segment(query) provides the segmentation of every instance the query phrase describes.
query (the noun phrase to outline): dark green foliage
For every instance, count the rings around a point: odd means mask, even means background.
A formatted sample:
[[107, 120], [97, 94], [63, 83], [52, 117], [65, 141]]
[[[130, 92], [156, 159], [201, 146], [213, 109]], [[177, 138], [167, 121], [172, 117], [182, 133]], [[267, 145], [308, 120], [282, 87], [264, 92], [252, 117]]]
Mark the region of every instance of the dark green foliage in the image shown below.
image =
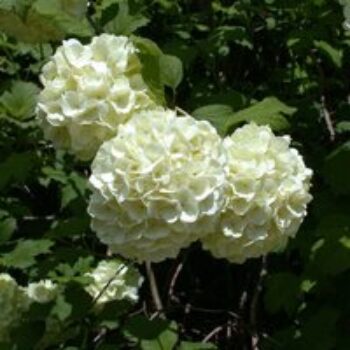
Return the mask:
[[[19, 327], [12, 332], [11, 345], [0, 344], [0, 349], [97, 349], [190, 350], [221, 349], [350, 350], [350, 105], [350, 2], [346, 0], [154, 0], [97, 0], [88, 2], [84, 0], [5, 0], [0, 2], [0, 257], [1, 271], [10, 272], [21, 284], [49, 277], [62, 287], [55, 303], [32, 306]], [[266, 261], [254, 260], [241, 265], [231, 265], [214, 259], [195, 245], [174, 261], [167, 261], [154, 267], [165, 310], [156, 315], [147, 280], [141, 290], [140, 302], [136, 305], [125, 302], [111, 303], [97, 313], [93, 308], [93, 302], [83, 288], [89, 281], [84, 274], [107, 254], [106, 249], [90, 230], [86, 209], [89, 192], [85, 182], [89, 174], [88, 165], [79, 163], [63, 152], [56, 152], [44, 139], [34, 115], [36, 99], [40, 87], [38, 73], [63, 38], [76, 37], [87, 43], [93, 35], [103, 32], [130, 35], [140, 52], [144, 78], [159, 103], [191, 112], [196, 118], [209, 120], [224, 137], [246, 121], [270, 125], [278, 134], [291, 133], [293, 142], [314, 172], [312, 193], [314, 197], [307, 219], [285, 252], [268, 256]], [[180, 263], [184, 263], [173, 287], [175, 273]], [[49, 315], [53, 320], [48, 333], [46, 322]]]

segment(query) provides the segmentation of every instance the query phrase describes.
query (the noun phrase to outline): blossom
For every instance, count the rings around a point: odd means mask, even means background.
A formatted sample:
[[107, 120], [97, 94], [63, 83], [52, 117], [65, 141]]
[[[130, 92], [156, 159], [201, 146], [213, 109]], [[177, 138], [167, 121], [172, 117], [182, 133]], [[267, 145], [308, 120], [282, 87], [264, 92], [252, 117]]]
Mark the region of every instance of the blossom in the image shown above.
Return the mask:
[[174, 111], [160, 109], [141, 112], [133, 117], [127, 124], [120, 126], [117, 136], [103, 144], [93, 161], [90, 182], [93, 191], [88, 210], [92, 220], [92, 228], [103, 243], [107, 244], [112, 251], [139, 261], [152, 261], [157, 262], [177, 255], [180, 250], [213, 229], [216, 220], [224, 203], [223, 195], [225, 179], [225, 168], [226, 159], [221, 139], [213, 127], [207, 121], [198, 121], [189, 116], [178, 117]]
[[86, 276], [92, 278], [93, 282], [86, 287], [86, 291], [95, 299], [97, 304], [103, 304], [112, 301], [126, 299], [135, 302], [138, 300], [138, 291], [144, 279], [140, 275], [137, 270], [117, 260], [112, 260], [110, 261], [101, 261], [95, 269], [91, 273], [87, 273]]
[[75, 39], [65, 40], [42, 70], [41, 81], [44, 87], [39, 96], [37, 111], [45, 136], [52, 141], [56, 147], [68, 150], [82, 160], [92, 159], [101, 144], [115, 135], [119, 124], [126, 122], [134, 112], [150, 107], [153, 103], [148, 89], [141, 75], [141, 64], [137, 56], [137, 50], [127, 37], [104, 34], [93, 38], [90, 44], [84, 45]]
[[226, 203], [220, 219], [219, 227], [214, 233], [203, 238], [202, 242], [205, 249], [209, 250], [215, 257], [227, 259], [232, 262], [241, 263], [247, 259], [262, 256], [270, 252], [282, 250], [286, 245], [289, 238], [294, 237], [307, 212], [307, 205], [312, 198], [309, 193], [312, 171], [306, 167], [301, 156], [296, 149], [290, 147], [290, 136], [276, 137], [268, 126], [258, 126], [252, 123], [236, 130], [233, 135], [226, 138], [223, 143], [227, 153], [228, 161], [228, 172], [226, 190]]
[[20, 323], [21, 316], [24, 312], [28, 310], [30, 305], [30, 301], [27, 297], [24, 288], [20, 287], [14, 279], [8, 274], [2, 273], [0, 277], [0, 342], [8, 340], [10, 329], [16, 326]]
[[38, 303], [42, 303], [42, 304], [51, 302], [52, 301], [56, 298], [57, 292], [57, 285], [55, 284], [50, 280], [41, 280], [41, 281], [29, 284], [26, 289], [27, 294], [30, 299]]

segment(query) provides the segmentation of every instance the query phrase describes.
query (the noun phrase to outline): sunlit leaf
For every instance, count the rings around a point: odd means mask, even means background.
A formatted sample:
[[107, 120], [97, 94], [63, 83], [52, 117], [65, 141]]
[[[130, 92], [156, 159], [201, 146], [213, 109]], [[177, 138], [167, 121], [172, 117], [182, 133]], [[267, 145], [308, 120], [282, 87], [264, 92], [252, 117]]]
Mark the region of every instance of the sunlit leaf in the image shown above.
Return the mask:
[[10, 214], [2, 210], [0, 210], [0, 244], [5, 242], [10, 239], [12, 235], [17, 227], [16, 219], [15, 219], [9, 215]]
[[36, 85], [30, 82], [14, 81], [12, 85], [10, 90], [3, 93], [0, 98], [0, 103], [8, 114], [13, 117], [20, 120], [24, 120], [33, 116], [37, 100], [37, 96], [39, 89]]
[[40, 255], [50, 253], [50, 248], [54, 245], [53, 241], [41, 239], [43, 240], [27, 240], [19, 241], [14, 250], [8, 253], [3, 254], [0, 258], [0, 264], [11, 267], [22, 269], [28, 268], [36, 263], [36, 257]]
[[183, 79], [183, 68], [182, 63], [180, 59], [174, 56], [168, 55], [161, 55], [159, 63], [160, 65], [160, 76], [162, 81], [165, 85], [170, 87], [175, 90]]
[[115, 18], [110, 21], [105, 25], [104, 29], [108, 32], [113, 33], [119, 35], [129, 35], [134, 32], [138, 29], [148, 24], [149, 20], [146, 17], [139, 13], [135, 14], [130, 14], [128, 2], [124, 0], [120, 0], [122, 1], [118, 1], [119, 9], [118, 13]]

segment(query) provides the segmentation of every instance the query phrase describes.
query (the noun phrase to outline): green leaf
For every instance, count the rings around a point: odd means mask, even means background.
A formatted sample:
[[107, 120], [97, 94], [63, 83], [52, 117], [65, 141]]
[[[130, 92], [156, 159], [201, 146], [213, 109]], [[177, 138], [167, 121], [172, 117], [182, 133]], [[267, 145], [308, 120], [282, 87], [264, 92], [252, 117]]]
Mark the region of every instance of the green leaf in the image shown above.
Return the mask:
[[227, 126], [228, 120], [233, 116], [234, 112], [231, 106], [218, 104], [212, 104], [214, 105], [209, 105], [198, 108], [192, 112], [192, 116], [199, 120], [206, 120], [210, 122], [217, 130], [223, 137], [227, 131]]
[[145, 38], [137, 36], [131, 36], [132, 40], [135, 45], [138, 49], [142, 55], [149, 55], [157, 57], [161, 56], [163, 54], [161, 50], [155, 42], [147, 38]]
[[117, 16], [112, 20], [105, 25], [104, 29], [108, 32], [118, 35], [130, 35], [138, 29], [146, 25], [150, 22], [146, 17], [141, 14], [137, 14], [131, 15], [129, 12], [129, 6], [127, 1], [119, 1], [119, 10]]
[[330, 307], [324, 306], [326, 307], [321, 308], [308, 319], [303, 326], [300, 331], [301, 335], [296, 342], [295, 349], [309, 349], [312, 347], [318, 350], [330, 350], [336, 348], [336, 332], [337, 322], [340, 315], [338, 310]]
[[17, 226], [16, 220], [12, 217], [6, 212], [2, 210], [0, 210], [0, 244], [5, 242], [10, 239], [15, 230], [16, 230]]
[[269, 125], [273, 130], [277, 131], [284, 130], [289, 128], [289, 123], [283, 115], [287, 115], [289, 116], [295, 113], [296, 109], [285, 104], [279, 100], [275, 97], [269, 97], [245, 109], [233, 114], [231, 118], [227, 122], [225, 126], [227, 130], [236, 125], [242, 122], [252, 121], [260, 125]]
[[60, 4], [62, 11], [63, 11], [71, 16], [81, 19], [84, 18], [87, 12], [87, 1], [85, 0], [60, 0], [58, 1], [56, 0], [56, 4], [57, 2]]
[[36, 263], [36, 257], [40, 255], [49, 253], [51, 248], [54, 244], [52, 241], [43, 239], [44, 240], [27, 240], [19, 241], [16, 246], [14, 250], [8, 253], [4, 254], [0, 257], [0, 264], [10, 267], [21, 269], [25, 269], [32, 266]]
[[180, 343], [178, 350], [214, 350], [218, 349], [217, 346], [211, 343], [192, 342], [188, 342], [184, 341]]
[[350, 269], [350, 260], [349, 237], [344, 236], [336, 241], [327, 241], [316, 251], [314, 259], [312, 266], [317, 274], [321, 273], [324, 275], [337, 275], [341, 273]]
[[142, 65], [142, 75], [145, 81], [151, 92], [153, 98], [158, 104], [163, 105], [165, 104], [164, 85], [161, 78], [160, 65], [160, 58], [163, 54], [159, 47], [151, 40], [139, 37], [133, 36], [132, 39], [135, 45], [139, 51], [139, 57], [141, 61]]
[[0, 104], [10, 116], [20, 120], [24, 120], [33, 116], [37, 100], [39, 89], [35, 84], [28, 82], [20, 81], [16, 81], [12, 83], [10, 91], [6, 91], [1, 95], [0, 100]]
[[80, 284], [76, 283], [70, 283], [66, 286], [65, 293], [65, 300], [71, 307], [70, 317], [74, 319], [80, 319], [86, 316], [86, 314], [90, 311], [92, 304], [92, 299], [90, 295], [84, 290]]
[[61, 40], [64, 36], [64, 32], [52, 24], [50, 20], [42, 16], [31, 8], [27, 9], [24, 13], [20, 13], [17, 9], [10, 6], [4, 7], [0, 2], [0, 30], [4, 31], [8, 35], [15, 38], [20, 41], [32, 43], [45, 42], [53, 40]]
[[[72, 281], [77, 282], [77, 281], [82, 284], [89, 284], [92, 280], [88, 277], [84, 276], [87, 272], [91, 272], [92, 267], [91, 266], [94, 260], [92, 256], [84, 258], [80, 256], [77, 260], [76, 256], [81, 252], [77, 252], [75, 249], [75, 257], [74, 255], [74, 251], [72, 251], [72, 265], [65, 263], [60, 263], [56, 268], [54, 272], [52, 270], [51, 277], [63, 283], [67, 283]], [[59, 255], [61, 259], [66, 261], [67, 258], [59, 249], [57, 255]]]
[[337, 68], [342, 68], [343, 52], [341, 49], [337, 49], [325, 41], [314, 41], [315, 46], [320, 52], [322, 54], [334, 64]]
[[142, 340], [140, 345], [142, 350], [170, 350], [174, 349], [178, 339], [177, 326], [175, 322], [171, 322], [168, 328], [159, 334], [155, 339], [149, 340]]
[[52, 310], [52, 315], [57, 316], [57, 317], [60, 321], [64, 321], [71, 315], [72, 311], [72, 306], [65, 300], [64, 296], [60, 295], [56, 298], [56, 302], [55, 305]]
[[210, 121], [217, 129], [220, 134], [223, 135], [227, 134], [231, 128], [243, 122], [247, 122], [252, 121], [260, 125], [269, 125], [273, 130], [278, 131], [287, 129], [289, 127], [289, 123], [283, 115], [291, 115], [297, 110], [294, 108], [286, 105], [274, 97], [270, 97], [247, 108], [237, 112], [233, 111], [232, 107], [225, 105], [210, 105], [199, 108], [193, 112], [193, 116], [199, 119], [204, 119]]
[[300, 294], [300, 286], [301, 282], [298, 277], [290, 273], [275, 273], [277, 274], [270, 275], [266, 283], [266, 292], [264, 298], [265, 304], [267, 308], [270, 313], [275, 313], [284, 310], [290, 315], [294, 312], [299, 303], [298, 298]]
[[62, 220], [55, 222], [53, 227], [48, 233], [48, 237], [53, 239], [58, 238], [69, 237], [80, 236], [88, 230], [90, 222], [89, 218], [87, 213], [83, 213], [78, 217], [73, 217]]
[[309, 279], [306, 279], [302, 281], [301, 285], [301, 289], [304, 293], [308, 293], [316, 286], [317, 282]]
[[320, 241], [316, 242], [313, 247], [311, 256], [309, 269], [317, 276], [322, 275], [336, 275], [349, 269], [350, 267], [350, 247], [349, 243], [350, 237], [350, 220], [347, 214], [341, 214], [337, 213], [327, 215], [322, 218], [316, 231], [318, 237], [321, 237]]
[[63, 0], [37, 0], [33, 7], [38, 14], [49, 21], [65, 34], [87, 37], [93, 35], [93, 31], [89, 23], [85, 17], [87, 10], [87, 2], [82, 0], [75, 0], [71, 1]]
[[82, 196], [84, 196], [84, 194], [87, 189], [87, 185], [86, 178], [85, 178], [74, 172], [67, 176], [66, 177], [67, 183], [62, 189], [61, 208], [65, 208], [66, 207], [74, 200]]
[[132, 305], [129, 301], [125, 300], [116, 300], [118, 301], [113, 301], [108, 303], [99, 313], [98, 315], [98, 319], [100, 323], [109, 322], [115, 322], [123, 315], [127, 314], [130, 310], [132, 307]]
[[350, 160], [350, 141], [349, 141], [339, 147], [329, 155], [326, 157], [324, 166], [323, 171], [326, 181], [330, 184], [332, 188], [335, 193], [344, 194], [350, 194], [350, 180], [349, 182], [350, 174], [350, 166], [349, 168]]
[[183, 68], [181, 60], [175, 56], [169, 55], [161, 55], [159, 60], [160, 68], [160, 76], [163, 84], [175, 90], [183, 79]]
[[219, 30], [227, 42], [233, 42], [249, 49], [253, 49], [253, 44], [247, 32], [247, 29], [243, 27], [235, 26], [221, 26], [223, 27], [219, 27]]
[[141, 350], [172, 350], [177, 342], [178, 336], [177, 331], [177, 327], [176, 323], [167, 320], [159, 319], [150, 320], [143, 316], [137, 315], [128, 320], [124, 327], [124, 332], [126, 336], [141, 343], [140, 344]]
[[81, 36], [89, 36], [93, 34], [92, 28], [85, 17], [88, 3], [84, 0], [37, 0], [35, 1], [25, 1], [23, 6], [16, 6], [17, 2], [8, 2], [5, 5], [0, 3], [0, 29], [9, 35], [22, 42], [37, 43], [62, 40], [65, 36], [65, 34]]
[[337, 123], [336, 127], [336, 131], [339, 133], [343, 133], [350, 132], [350, 121], [344, 121]]
[[36, 160], [35, 155], [30, 152], [25, 152], [23, 153], [13, 153], [0, 164], [0, 190], [4, 189], [4, 188], [10, 184], [17, 183], [23, 183], [28, 177], [32, 171], [35, 166]]
[[170, 321], [159, 319], [150, 320], [144, 316], [138, 315], [131, 318], [127, 321], [125, 325], [124, 330], [127, 334], [132, 336], [138, 339], [148, 339], [150, 340], [156, 338], [170, 326]]
[[45, 331], [45, 322], [39, 321], [27, 320], [29, 321], [22, 322], [19, 327], [14, 330], [12, 337], [14, 344], [14, 348], [19, 349], [17, 350], [35, 349], [38, 342], [39, 342]]

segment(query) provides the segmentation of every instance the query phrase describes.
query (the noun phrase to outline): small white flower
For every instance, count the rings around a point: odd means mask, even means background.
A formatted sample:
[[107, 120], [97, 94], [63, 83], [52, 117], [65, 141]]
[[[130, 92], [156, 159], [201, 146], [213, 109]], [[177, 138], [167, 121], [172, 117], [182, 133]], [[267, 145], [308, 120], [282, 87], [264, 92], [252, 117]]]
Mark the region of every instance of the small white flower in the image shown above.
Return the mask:
[[20, 322], [21, 317], [24, 312], [27, 311], [30, 305], [30, 301], [25, 292], [24, 288], [20, 287], [16, 282], [10, 275], [4, 273], [0, 275], [0, 341], [8, 341], [9, 332], [11, 328], [17, 326]]
[[202, 241], [204, 248], [210, 251], [215, 257], [228, 259], [232, 262], [241, 263], [250, 258], [259, 257], [270, 252], [281, 250], [285, 247], [289, 238], [294, 237], [307, 212], [306, 208], [312, 197], [309, 193], [312, 171], [306, 168], [302, 158], [296, 149], [290, 148], [290, 137], [276, 137], [269, 127], [250, 124], [236, 130], [233, 135], [224, 139], [224, 146], [227, 152], [229, 173], [227, 178], [226, 193], [226, 204], [221, 216], [219, 228], [215, 233], [204, 237]]
[[87, 273], [86, 276], [91, 277], [94, 281], [86, 287], [86, 291], [95, 299], [97, 304], [103, 304], [112, 301], [126, 299], [135, 302], [138, 300], [138, 291], [143, 281], [142, 277], [137, 270], [117, 260], [111, 261], [101, 261], [96, 268], [91, 273]]
[[44, 88], [40, 93], [37, 111], [46, 137], [51, 140], [57, 148], [63, 148], [68, 150], [79, 158], [85, 160], [92, 159], [101, 144], [115, 135], [119, 124], [126, 122], [135, 111], [146, 109], [154, 105], [148, 89], [141, 76], [141, 64], [137, 56], [136, 49], [128, 37], [103, 34], [94, 38], [90, 44], [82, 45], [77, 39], [71, 39], [63, 42], [49, 62], [43, 68], [41, 78]]
[[43, 280], [34, 283], [30, 283], [26, 289], [27, 294], [30, 299], [38, 303], [42, 303], [42, 304], [51, 302], [52, 301], [56, 298], [57, 294], [57, 285], [55, 284], [50, 280]]
[[180, 249], [184, 248], [203, 235], [212, 231], [224, 202], [223, 191], [224, 191], [226, 158], [221, 139], [215, 130], [208, 122], [196, 120], [189, 116], [178, 117], [173, 110], [158, 110], [141, 112], [133, 117], [127, 124], [121, 126], [116, 137], [104, 143], [98, 152], [92, 166], [92, 173], [90, 183], [93, 191], [88, 210], [92, 220], [92, 227], [102, 242], [108, 245], [112, 251], [139, 261], [160, 261], [177, 255]]

